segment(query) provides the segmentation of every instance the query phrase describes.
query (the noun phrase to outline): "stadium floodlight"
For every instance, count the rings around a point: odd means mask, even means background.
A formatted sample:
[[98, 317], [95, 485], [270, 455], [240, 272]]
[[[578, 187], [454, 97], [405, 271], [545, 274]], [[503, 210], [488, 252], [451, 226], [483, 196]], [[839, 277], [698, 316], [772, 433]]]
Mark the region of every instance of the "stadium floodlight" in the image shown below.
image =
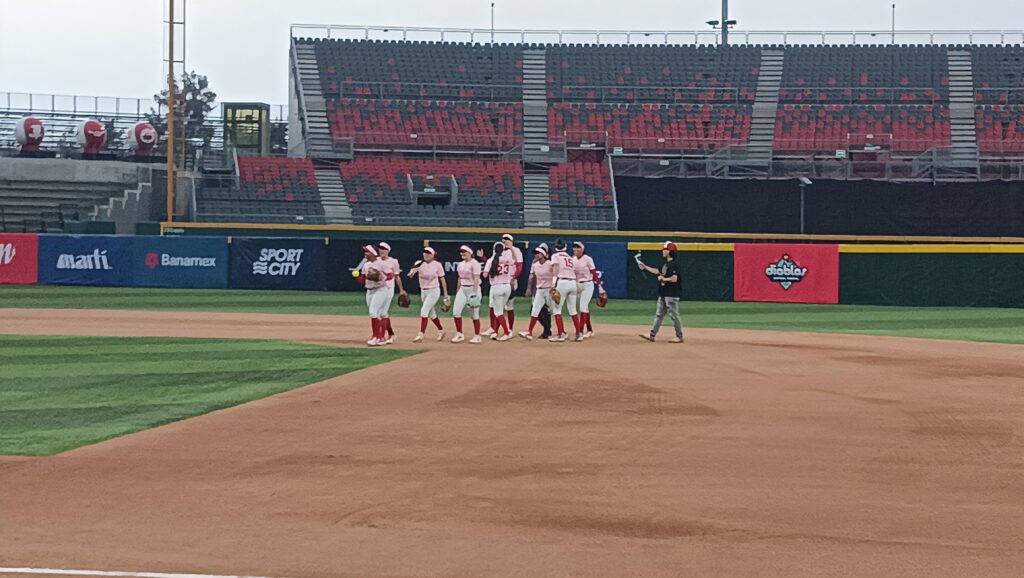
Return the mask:
[[807, 186], [812, 185], [813, 183], [809, 178], [805, 177], [799, 177], [799, 180], [802, 185]]
[[720, 20], [710, 20], [705, 23], [715, 28], [720, 24]]

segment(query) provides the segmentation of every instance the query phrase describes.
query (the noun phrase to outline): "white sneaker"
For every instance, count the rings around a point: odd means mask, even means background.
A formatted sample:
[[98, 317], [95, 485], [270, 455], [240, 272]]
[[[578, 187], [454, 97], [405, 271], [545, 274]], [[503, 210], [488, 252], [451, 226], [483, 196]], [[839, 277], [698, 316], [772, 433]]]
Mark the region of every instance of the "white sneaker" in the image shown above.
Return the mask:
[[584, 335], [580, 333], [577, 333], [575, 336], [574, 341], [577, 342], [582, 342], [584, 339]]
[[482, 343], [482, 339], [480, 335], [475, 335], [470, 341], [471, 344], [478, 344]]
[[565, 342], [567, 339], [567, 334], [560, 334], [557, 338], [558, 342]]
[[512, 335], [507, 333], [496, 339], [500, 342], [505, 342], [511, 340], [512, 336]]
[[437, 337], [437, 341], [443, 341], [446, 335], [446, 333], [444, 330], [440, 330]]
[[496, 341], [498, 340], [498, 336], [497, 333], [494, 333], [492, 332], [489, 337], [492, 340]]
[[594, 332], [592, 331], [588, 331], [583, 334], [584, 339], [589, 339], [593, 337], [594, 336]]
[[452, 338], [451, 342], [454, 343], [460, 343], [464, 341], [465, 339], [464, 335], [461, 333], [456, 333], [454, 337]]
[[559, 341], [559, 337], [560, 336], [552, 334], [548, 339], [549, 342], [557, 342]]
[[391, 335], [381, 344], [386, 345], [390, 345], [395, 343], [396, 339], [395, 335]]
[[529, 341], [533, 339], [533, 338], [532, 334], [531, 334], [526, 331], [522, 331], [518, 333], [519, 336]]
[[381, 343], [378, 339], [374, 338], [368, 341], [367, 340], [367, 345], [371, 347], [375, 347], [381, 345]]
[[490, 328], [485, 329], [481, 334], [481, 337], [489, 337], [495, 334], [494, 330]]
[[421, 332], [414, 338], [413, 342], [416, 343], [422, 342], [424, 338], [424, 334]]

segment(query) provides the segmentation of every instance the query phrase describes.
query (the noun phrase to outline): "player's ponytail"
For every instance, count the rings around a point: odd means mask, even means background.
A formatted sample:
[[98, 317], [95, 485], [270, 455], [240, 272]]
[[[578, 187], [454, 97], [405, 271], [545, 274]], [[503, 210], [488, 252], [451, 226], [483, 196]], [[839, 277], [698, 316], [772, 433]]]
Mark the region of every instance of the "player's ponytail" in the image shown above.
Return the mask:
[[488, 272], [490, 278], [494, 278], [498, 274], [500, 258], [504, 251], [504, 247], [502, 243], [495, 243], [493, 247], [494, 251], [492, 257], [491, 265]]

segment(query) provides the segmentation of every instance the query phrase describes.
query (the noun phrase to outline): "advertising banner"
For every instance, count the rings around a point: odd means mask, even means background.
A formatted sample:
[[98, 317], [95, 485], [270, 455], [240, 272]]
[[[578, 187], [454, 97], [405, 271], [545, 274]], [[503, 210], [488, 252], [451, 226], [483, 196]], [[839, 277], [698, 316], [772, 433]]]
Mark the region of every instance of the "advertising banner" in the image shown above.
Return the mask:
[[228, 245], [225, 238], [199, 237], [174, 237], [140, 236], [135, 238], [133, 257], [133, 285], [141, 287], [195, 288], [226, 288], [228, 284]]
[[38, 280], [38, 234], [11, 234], [2, 233], [0, 237], [0, 284], [36, 284]]
[[132, 284], [132, 255], [135, 237], [129, 236], [84, 235], [45, 235], [39, 235], [39, 284], [64, 285], [128, 286]]
[[241, 238], [235, 237], [229, 248], [230, 262], [229, 284], [230, 288], [249, 289], [326, 290], [327, 254], [324, 239], [266, 238]]
[[783, 244], [736, 244], [734, 254], [734, 289], [736, 301], [784, 302], [830, 304], [838, 304], [839, 292], [839, 254], [838, 245]]

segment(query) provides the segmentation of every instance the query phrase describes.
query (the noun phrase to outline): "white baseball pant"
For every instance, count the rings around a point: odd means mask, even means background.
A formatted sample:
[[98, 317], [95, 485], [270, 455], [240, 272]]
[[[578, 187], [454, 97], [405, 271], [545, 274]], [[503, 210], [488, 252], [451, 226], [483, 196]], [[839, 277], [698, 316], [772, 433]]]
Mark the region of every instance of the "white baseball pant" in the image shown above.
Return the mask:
[[498, 284], [490, 286], [489, 300], [490, 308], [497, 317], [505, 314], [508, 301], [512, 290], [510, 284]]
[[383, 317], [385, 312], [388, 298], [388, 292], [386, 287], [378, 287], [380, 288], [368, 289], [366, 293], [366, 301], [369, 312], [369, 316], [374, 319], [379, 319]]
[[563, 306], [567, 306], [569, 315], [573, 316], [577, 315], [577, 303], [578, 299], [577, 290], [577, 282], [573, 279], [563, 279], [561, 278], [557, 280], [556, 287], [561, 296], [560, 302], [554, 306], [553, 315], [562, 315]]
[[582, 313], [589, 313], [589, 306], [595, 291], [595, 283], [591, 280], [578, 282], [577, 286], [579, 303], [578, 311]]
[[441, 290], [439, 286], [434, 288], [426, 289], [421, 289], [421, 294], [422, 304], [420, 312], [420, 317], [428, 317], [431, 319], [437, 318], [437, 314], [435, 308], [441, 297]]
[[538, 317], [544, 306], [547, 305], [552, 312], [556, 308], [551, 298], [550, 288], [545, 288], [543, 289], [536, 289], [532, 302], [531, 317]]
[[[455, 297], [453, 309], [453, 317], [459, 318], [463, 316], [463, 312], [469, 302], [471, 297], [475, 296], [479, 297], [481, 292], [479, 287], [460, 287]], [[479, 319], [479, 306], [472, 306], [471, 311], [472, 319]]]
[[389, 314], [391, 305], [395, 295], [396, 287], [395, 285], [383, 287], [386, 289], [387, 293], [386, 301], [384, 307], [381, 317], [384, 318], [389, 318]]

